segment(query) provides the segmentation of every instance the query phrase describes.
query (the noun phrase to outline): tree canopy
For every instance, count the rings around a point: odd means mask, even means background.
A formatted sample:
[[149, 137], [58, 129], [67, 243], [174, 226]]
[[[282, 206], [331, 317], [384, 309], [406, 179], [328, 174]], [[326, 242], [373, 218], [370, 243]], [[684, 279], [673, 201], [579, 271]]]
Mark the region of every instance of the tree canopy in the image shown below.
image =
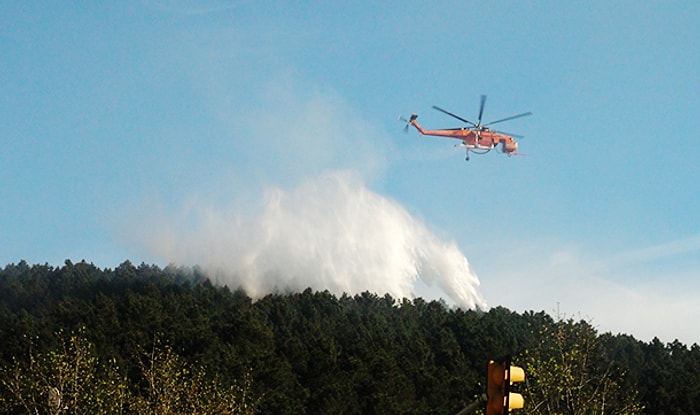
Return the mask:
[[[101, 269], [89, 263], [66, 261], [64, 266], [9, 264], [0, 273], [0, 401], [8, 413], [31, 413], [18, 397], [23, 393], [46, 406], [58, 396], [76, 401], [81, 396], [100, 396], [103, 402], [121, 402], [122, 413], [189, 413], [196, 408], [228, 408], [226, 413], [335, 414], [452, 414], [484, 392], [487, 361], [509, 354], [527, 373], [524, 414], [603, 414], [638, 413], [671, 414], [700, 412], [700, 348], [675, 342], [666, 345], [655, 339], [648, 344], [625, 334], [598, 333], [591, 322], [531, 311], [520, 314], [499, 306], [486, 311], [451, 308], [438, 301], [398, 299], [369, 292], [338, 297], [328, 292], [273, 293], [255, 302], [238, 288], [213, 285], [199, 268], [136, 266], [127, 261], [114, 269]], [[89, 391], [77, 387], [54, 390], [57, 376], [68, 376], [55, 368], [65, 366], [91, 382]], [[165, 390], [177, 391], [178, 382], [189, 385], [184, 395], [163, 395]], [[64, 407], [60, 413], [78, 413], [76, 404]], [[218, 400], [198, 401], [200, 395], [224, 397]], [[162, 410], [162, 401], [179, 402]], [[45, 384], [32, 390], [31, 382]], [[116, 385], [108, 395], [106, 385]]]

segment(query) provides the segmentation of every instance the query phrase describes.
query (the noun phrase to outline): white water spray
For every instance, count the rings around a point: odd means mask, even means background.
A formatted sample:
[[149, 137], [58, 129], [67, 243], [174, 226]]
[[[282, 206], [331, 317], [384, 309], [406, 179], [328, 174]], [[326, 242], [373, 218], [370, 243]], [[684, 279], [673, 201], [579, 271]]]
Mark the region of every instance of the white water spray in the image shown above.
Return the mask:
[[[485, 308], [485, 303], [478, 291], [479, 280], [454, 242], [443, 242], [420, 221], [414, 218], [397, 203], [370, 190], [349, 172], [334, 172], [306, 181], [294, 190], [271, 189], [265, 193], [262, 210], [254, 214], [242, 215], [236, 211], [197, 207], [192, 208], [188, 217], [170, 217], [156, 226], [146, 242], [147, 248], [166, 260], [178, 264], [199, 265], [224, 283], [234, 288], [240, 286], [254, 299], [275, 291], [300, 291], [310, 287], [315, 290], [328, 290], [337, 295], [358, 293], [368, 291], [382, 295], [388, 293], [398, 299], [416, 297], [415, 287], [419, 278], [425, 285], [438, 287], [458, 306], [466, 308]], [[190, 227], [182, 226], [189, 219]]]

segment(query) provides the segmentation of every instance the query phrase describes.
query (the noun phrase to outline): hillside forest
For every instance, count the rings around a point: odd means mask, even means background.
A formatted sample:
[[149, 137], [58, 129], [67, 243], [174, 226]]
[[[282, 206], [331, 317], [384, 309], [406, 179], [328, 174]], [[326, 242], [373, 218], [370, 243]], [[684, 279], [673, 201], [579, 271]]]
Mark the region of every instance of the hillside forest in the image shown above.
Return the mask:
[[599, 333], [592, 321], [536, 311], [517, 313], [499, 306], [487, 310], [462, 310], [438, 301], [412, 300], [369, 292], [338, 297], [326, 291], [278, 292], [254, 301], [241, 289], [213, 284], [200, 269], [172, 266], [134, 265], [127, 261], [113, 269], [101, 269], [89, 263], [66, 261], [64, 266], [30, 265], [23, 261], [0, 269], [0, 413], [14, 414], [454, 414], [484, 393], [488, 360], [507, 355], [526, 371], [526, 381], [516, 386], [526, 403], [516, 414], [700, 414], [700, 348], [675, 341], [666, 345], [656, 338], [647, 343], [625, 334]]

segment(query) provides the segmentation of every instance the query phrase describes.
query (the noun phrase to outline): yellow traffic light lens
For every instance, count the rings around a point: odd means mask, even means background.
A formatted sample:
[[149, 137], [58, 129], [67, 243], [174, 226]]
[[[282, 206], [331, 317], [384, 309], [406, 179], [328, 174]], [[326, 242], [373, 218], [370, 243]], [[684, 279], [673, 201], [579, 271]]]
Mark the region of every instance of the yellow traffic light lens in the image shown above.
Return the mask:
[[520, 367], [514, 366], [510, 366], [509, 371], [510, 369], [510, 374], [509, 379], [511, 384], [517, 382], [523, 382], [525, 379], [525, 374], [524, 370]]
[[522, 409], [524, 406], [524, 400], [521, 394], [515, 393], [509, 393], [508, 409]]

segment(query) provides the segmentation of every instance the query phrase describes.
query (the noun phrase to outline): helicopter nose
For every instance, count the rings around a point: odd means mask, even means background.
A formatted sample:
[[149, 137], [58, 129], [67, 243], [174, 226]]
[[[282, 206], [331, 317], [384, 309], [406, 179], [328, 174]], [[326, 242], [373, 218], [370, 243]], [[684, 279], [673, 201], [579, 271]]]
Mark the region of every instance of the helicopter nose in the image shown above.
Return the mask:
[[502, 151], [503, 153], [507, 153], [508, 154], [517, 152], [518, 147], [518, 143], [511, 139], [512, 140], [505, 141], [503, 142]]

